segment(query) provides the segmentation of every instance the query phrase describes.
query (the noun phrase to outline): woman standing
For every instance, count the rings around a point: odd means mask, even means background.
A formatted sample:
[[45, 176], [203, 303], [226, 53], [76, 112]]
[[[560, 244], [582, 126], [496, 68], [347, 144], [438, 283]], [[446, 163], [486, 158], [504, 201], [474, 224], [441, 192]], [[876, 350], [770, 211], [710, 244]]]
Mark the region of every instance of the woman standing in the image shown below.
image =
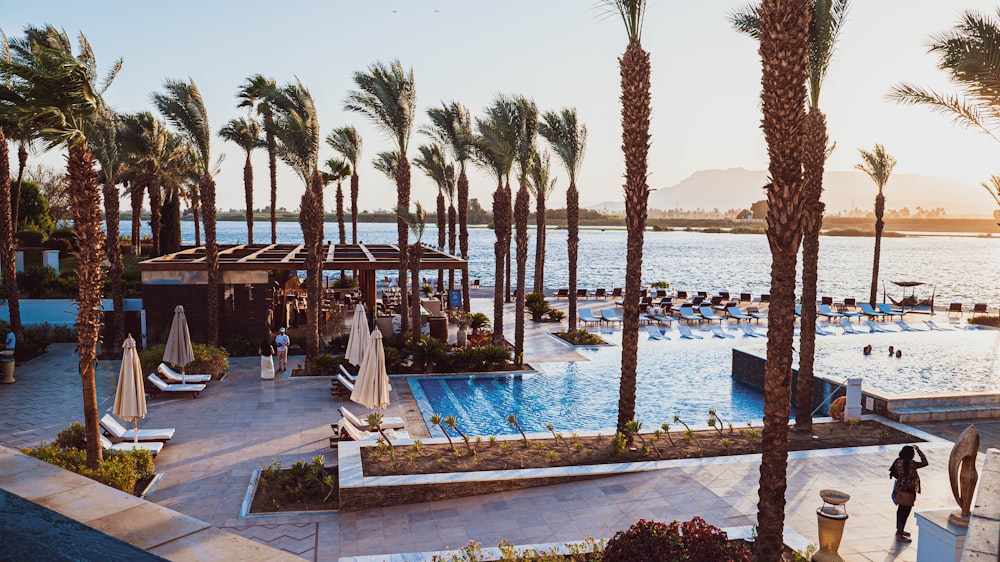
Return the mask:
[[273, 346], [271, 346], [269, 338], [264, 338], [259, 345], [259, 350], [261, 365], [261, 378], [267, 380], [274, 379], [275, 375], [273, 359], [273, 356], [275, 352]]
[[[892, 464], [889, 471], [890, 477], [896, 479], [892, 496], [894, 501], [897, 505], [896, 530], [896, 541], [901, 542], [911, 542], [910, 533], [904, 530], [906, 522], [915, 502], [916, 494], [920, 492], [920, 480], [917, 470], [929, 465], [923, 452], [915, 445], [907, 445], [902, 448], [897, 459]], [[920, 457], [919, 461], [913, 461], [915, 452]]]

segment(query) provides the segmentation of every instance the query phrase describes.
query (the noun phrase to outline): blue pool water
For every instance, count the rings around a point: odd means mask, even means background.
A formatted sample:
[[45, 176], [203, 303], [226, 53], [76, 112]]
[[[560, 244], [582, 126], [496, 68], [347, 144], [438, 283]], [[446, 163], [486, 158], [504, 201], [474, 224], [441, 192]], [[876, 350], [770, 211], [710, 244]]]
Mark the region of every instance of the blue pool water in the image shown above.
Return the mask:
[[[566, 363], [536, 363], [537, 373], [495, 376], [411, 377], [409, 383], [425, 421], [433, 414], [455, 415], [463, 432], [482, 436], [516, 433], [506, 420], [513, 413], [526, 431], [546, 431], [546, 423], [563, 432], [587, 430], [610, 431], [616, 423], [621, 349], [617, 345], [603, 348], [589, 348], [579, 351], [590, 360]], [[817, 336], [816, 373], [835, 380], [861, 375], [866, 387], [893, 394], [996, 390], [1000, 387], [1000, 330], [958, 331], [936, 332]], [[715, 409], [724, 421], [738, 424], [763, 418], [762, 395], [731, 380], [732, 347], [762, 356], [766, 355], [765, 340], [742, 339], [718, 340], [705, 333], [705, 340], [678, 340], [676, 331], [671, 331], [672, 341], [651, 341], [643, 334], [639, 339], [636, 418], [649, 430], [678, 416], [689, 424], [705, 424], [709, 409]], [[603, 332], [601, 337], [616, 344], [620, 343], [620, 332]], [[904, 350], [901, 359], [887, 357], [888, 345]], [[869, 356], [862, 355], [861, 348], [871, 343], [875, 351]]]

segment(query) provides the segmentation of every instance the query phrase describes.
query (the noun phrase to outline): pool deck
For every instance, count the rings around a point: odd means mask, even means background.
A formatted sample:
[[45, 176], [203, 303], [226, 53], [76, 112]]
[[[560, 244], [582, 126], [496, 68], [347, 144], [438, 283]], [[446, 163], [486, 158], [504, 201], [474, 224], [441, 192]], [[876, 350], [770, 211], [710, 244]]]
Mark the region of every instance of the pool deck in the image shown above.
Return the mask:
[[[236, 358], [225, 382], [213, 382], [198, 399], [150, 397], [148, 415], [139, 427], [175, 427], [176, 435], [156, 458], [157, 471], [166, 474], [151, 501], [222, 529], [311, 560], [336, 560], [341, 557], [429, 551], [463, 547], [470, 539], [494, 547], [500, 538], [518, 544], [574, 541], [590, 536], [606, 538], [640, 518], [687, 519], [697, 514], [721, 528], [755, 523], [759, 457], [722, 461], [709, 459], [693, 465], [645, 473], [621, 475], [519, 491], [347, 513], [247, 518], [237, 517], [253, 470], [276, 459], [287, 462], [323, 454], [329, 463], [336, 463], [336, 452], [328, 447], [329, 425], [338, 419], [336, 408], [347, 403], [329, 397], [329, 378], [260, 379], [257, 358]], [[898, 446], [796, 453], [789, 460], [786, 524], [811, 542], [817, 542], [815, 509], [820, 506], [819, 489], [835, 487], [852, 495], [841, 554], [849, 561], [916, 561], [918, 531], [912, 517], [908, 526], [915, 542], [901, 545], [893, 540], [895, 507], [889, 501], [891, 485], [886, 472], [898, 450]], [[58, 431], [82, 416], [82, 401], [73, 344], [57, 344], [44, 356], [16, 368], [17, 384], [0, 386], [0, 444], [10, 447], [30, 446], [53, 439]], [[923, 446], [932, 464], [921, 472], [924, 491], [918, 498], [916, 510], [954, 507], [946, 472], [950, 443], [941, 440]], [[555, 325], [526, 323], [526, 361], [565, 361], [579, 354], [546, 335]], [[119, 361], [104, 361], [98, 366], [97, 385], [101, 413], [111, 409]], [[406, 400], [404, 384], [395, 384], [387, 414], [405, 416], [411, 429], [423, 423], [411, 400]], [[960, 422], [920, 423], [917, 428], [952, 440], [967, 424]], [[1000, 421], [975, 421], [982, 436], [982, 449], [1000, 446]], [[493, 301], [476, 298], [472, 309], [489, 313]], [[615, 306], [610, 301], [588, 301], [584, 305]], [[514, 318], [509, 304], [506, 318]]]

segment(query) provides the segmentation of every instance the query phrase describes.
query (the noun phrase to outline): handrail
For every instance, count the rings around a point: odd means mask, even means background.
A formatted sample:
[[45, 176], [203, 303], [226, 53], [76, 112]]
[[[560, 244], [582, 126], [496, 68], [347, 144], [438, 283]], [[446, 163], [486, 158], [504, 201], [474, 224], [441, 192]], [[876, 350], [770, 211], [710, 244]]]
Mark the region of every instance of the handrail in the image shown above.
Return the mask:
[[817, 413], [823, 406], [826, 402], [828, 400], [832, 397], [835, 392], [845, 385], [847, 381], [845, 380], [835, 387], [823, 400], [820, 405], [814, 409], [810, 415], [810, 418]]

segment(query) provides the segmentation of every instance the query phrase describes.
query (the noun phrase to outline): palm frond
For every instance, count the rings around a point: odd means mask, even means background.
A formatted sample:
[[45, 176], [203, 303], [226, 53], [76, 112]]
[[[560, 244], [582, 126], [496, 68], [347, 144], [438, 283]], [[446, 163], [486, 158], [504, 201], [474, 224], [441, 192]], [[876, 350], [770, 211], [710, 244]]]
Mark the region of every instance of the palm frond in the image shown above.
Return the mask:
[[529, 173], [530, 182], [529, 186], [532, 196], [539, 200], [545, 201], [554, 190], [556, 183], [556, 178], [552, 178], [551, 167], [551, 158], [550, 154], [547, 150], [540, 153], [536, 152], [533, 157]]
[[161, 114], [184, 134], [197, 150], [204, 169], [208, 170], [211, 159], [210, 151], [211, 145], [211, 130], [206, 107], [197, 85], [190, 78], [188, 82], [168, 79], [163, 82], [164, 93], [155, 92], [151, 96], [151, 100]]
[[371, 63], [367, 72], [354, 72], [353, 79], [358, 89], [349, 91], [343, 107], [349, 111], [360, 113], [368, 117], [377, 128], [394, 140], [400, 153], [406, 154], [415, 116], [416, 104], [413, 70], [405, 71], [398, 60], [393, 60], [387, 65], [380, 62]]
[[580, 123], [575, 109], [565, 108], [558, 112], [550, 111], [543, 114], [539, 127], [540, 135], [547, 140], [552, 149], [562, 162], [568, 174], [570, 183], [574, 183], [581, 167], [586, 147], [587, 130], [585, 125]]
[[1000, 175], [992, 175], [989, 184], [983, 182], [980, 184], [991, 196], [996, 202], [999, 207], [1000, 205]]
[[249, 155], [255, 149], [260, 147], [261, 143], [261, 126], [253, 119], [240, 117], [229, 121], [218, 131], [218, 135], [223, 139], [234, 143], [238, 145]]
[[326, 170], [321, 170], [320, 174], [324, 185], [342, 181], [351, 175], [352, 167], [345, 159], [337, 158], [332, 158], [325, 161]]
[[630, 41], [641, 41], [641, 34], [646, 5], [646, 0], [600, 0], [598, 6], [605, 6], [605, 14], [613, 14], [617, 13], [621, 18], [625, 26]]
[[361, 158], [362, 148], [362, 140], [360, 134], [354, 126], [344, 126], [336, 129], [326, 137], [326, 143], [339, 153], [350, 163], [352, 170], [356, 170]]
[[385, 151], [378, 153], [372, 162], [373, 167], [387, 176], [390, 180], [395, 181], [399, 159], [399, 153], [395, 151]]
[[289, 84], [281, 88], [275, 93], [270, 101], [275, 110], [275, 127], [274, 134], [278, 142], [278, 155], [299, 174], [308, 189], [314, 171], [318, 169], [321, 140], [320, 128], [313, 99], [310, 93], [300, 81], [294, 84]]
[[972, 101], [961, 98], [956, 95], [941, 94], [932, 90], [919, 87], [914, 85], [904, 83], [893, 87], [888, 94], [889, 98], [900, 103], [910, 105], [925, 105], [931, 108], [935, 112], [951, 116], [955, 124], [978, 129], [996, 140], [1000, 141], [997, 130], [1000, 130], [1000, 118], [993, 107], [985, 107]]
[[397, 206], [395, 210], [397, 217], [405, 222], [414, 236], [416, 244], [419, 244], [425, 230], [426, 224], [426, 213], [420, 202], [415, 202], [415, 211], [411, 213], [406, 207], [401, 206]]
[[738, 32], [748, 36], [759, 41], [761, 25], [757, 4], [749, 4], [731, 11], [727, 16], [733, 28]]
[[881, 194], [897, 162], [896, 159], [886, 152], [884, 146], [880, 144], [876, 144], [871, 152], [863, 149], [858, 149], [861, 157], [861, 163], [854, 165], [855, 169], [863, 172], [869, 176], [875, 183], [880, 194]]
[[442, 102], [441, 107], [432, 107], [427, 110], [427, 114], [431, 122], [430, 126], [421, 128], [420, 132], [428, 136], [448, 149], [455, 160], [459, 162], [460, 169], [464, 169], [465, 161], [470, 158], [474, 139], [472, 128], [472, 118], [468, 108], [455, 101], [448, 103]]
[[422, 145], [418, 147], [418, 154], [413, 160], [413, 164], [424, 172], [435, 184], [440, 190], [444, 189], [448, 181], [447, 174], [447, 165], [444, 151], [440, 144], [436, 143], [428, 145]]

